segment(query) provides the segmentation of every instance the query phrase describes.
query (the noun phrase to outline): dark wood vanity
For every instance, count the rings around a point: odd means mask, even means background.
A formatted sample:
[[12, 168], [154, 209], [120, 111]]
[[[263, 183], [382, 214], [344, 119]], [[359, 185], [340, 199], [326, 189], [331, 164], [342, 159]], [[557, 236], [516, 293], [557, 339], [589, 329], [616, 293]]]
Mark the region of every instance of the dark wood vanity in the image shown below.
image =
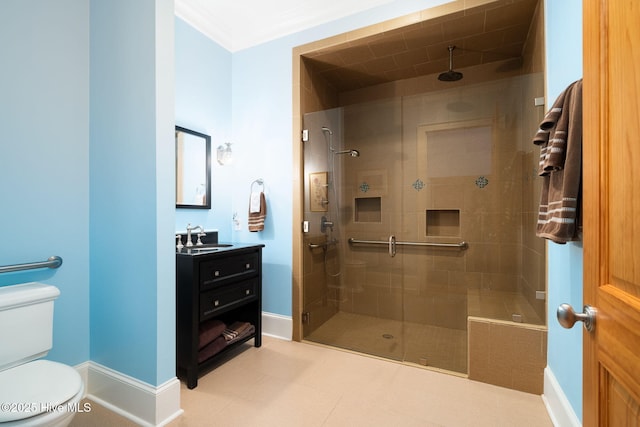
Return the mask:
[[[251, 245], [235, 244], [227, 247], [223, 246], [203, 249], [182, 249], [176, 252], [176, 354], [177, 376], [186, 382], [189, 389], [196, 388], [199, 374], [209, 369], [230, 351], [249, 340], [254, 338], [254, 347], [261, 347], [262, 279], [262, 249], [265, 245]], [[214, 348], [203, 346], [202, 341], [206, 333], [206, 329], [213, 323], [219, 328], [222, 323], [228, 328], [225, 332], [229, 338], [229, 328], [235, 324], [248, 324], [252, 326], [248, 335], [241, 335], [225, 343], [224, 335], [213, 344]]]

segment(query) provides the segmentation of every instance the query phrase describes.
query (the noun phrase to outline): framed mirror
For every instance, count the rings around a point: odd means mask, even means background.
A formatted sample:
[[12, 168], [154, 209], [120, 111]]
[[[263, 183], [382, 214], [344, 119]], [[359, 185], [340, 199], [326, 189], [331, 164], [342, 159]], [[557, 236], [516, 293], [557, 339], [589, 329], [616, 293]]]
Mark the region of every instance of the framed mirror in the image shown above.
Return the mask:
[[211, 209], [211, 136], [184, 128], [176, 126], [175, 131], [176, 161], [176, 208]]

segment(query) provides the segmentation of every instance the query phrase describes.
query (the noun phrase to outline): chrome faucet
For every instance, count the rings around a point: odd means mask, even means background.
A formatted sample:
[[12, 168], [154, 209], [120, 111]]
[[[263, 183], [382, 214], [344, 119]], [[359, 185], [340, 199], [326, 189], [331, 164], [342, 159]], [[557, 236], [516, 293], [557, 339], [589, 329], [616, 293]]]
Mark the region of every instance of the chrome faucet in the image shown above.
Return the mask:
[[191, 232], [195, 230], [199, 230], [197, 245], [202, 245], [202, 242], [200, 241], [200, 237], [206, 235], [202, 226], [198, 225], [191, 227], [191, 226], [190, 222], [187, 226], [187, 241], [185, 246], [188, 247], [192, 247], [193, 245], [191, 234]]

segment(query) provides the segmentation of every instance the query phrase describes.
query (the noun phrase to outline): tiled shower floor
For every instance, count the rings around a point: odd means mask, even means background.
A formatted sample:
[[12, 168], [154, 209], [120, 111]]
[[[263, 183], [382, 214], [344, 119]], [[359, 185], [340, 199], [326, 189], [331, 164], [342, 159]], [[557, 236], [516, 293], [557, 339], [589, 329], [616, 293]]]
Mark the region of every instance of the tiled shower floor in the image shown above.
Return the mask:
[[467, 373], [467, 332], [463, 330], [453, 329], [399, 321], [343, 312], [339, 312], [304, 339], [310, 341], [395, 360], [418, 364], [461, 373]]

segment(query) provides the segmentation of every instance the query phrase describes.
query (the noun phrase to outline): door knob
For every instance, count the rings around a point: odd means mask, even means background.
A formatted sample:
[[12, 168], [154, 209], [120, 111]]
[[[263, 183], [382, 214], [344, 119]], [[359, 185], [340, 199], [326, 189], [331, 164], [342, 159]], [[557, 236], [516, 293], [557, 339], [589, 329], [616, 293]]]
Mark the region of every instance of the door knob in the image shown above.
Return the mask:
[[586, 330], [590, 332], [594, 330], [595, 326], [597, 310], [589, 305], [585, 305], [583, 313], [575, 313], [575, 312], [571, 305], [564, 303], [559, 306], [557, 310], [557, 319], [561, 326], [568, 329], [572, 328], [577, 321], [582, 321]]

